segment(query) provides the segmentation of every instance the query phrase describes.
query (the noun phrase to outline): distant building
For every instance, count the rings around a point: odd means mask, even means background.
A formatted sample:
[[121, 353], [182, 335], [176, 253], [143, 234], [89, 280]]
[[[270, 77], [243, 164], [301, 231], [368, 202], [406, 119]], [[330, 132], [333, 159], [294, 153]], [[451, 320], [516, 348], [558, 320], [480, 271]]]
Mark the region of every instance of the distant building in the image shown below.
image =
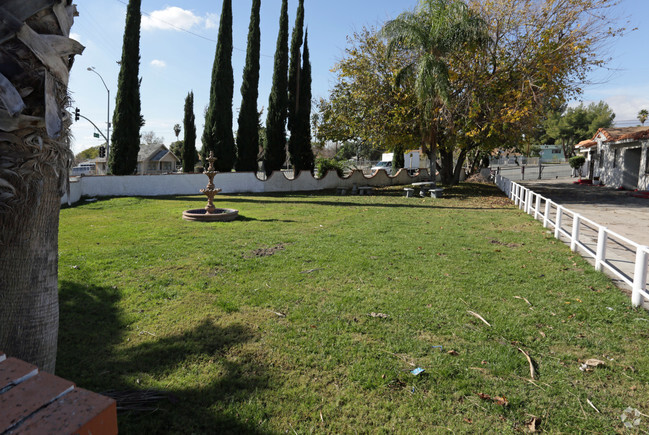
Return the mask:
[[600, 128], [592, 139], [580, 142], [576, 147], [578, 151], [586, 157], [585, 170], [591, 180], [598, 176], [602, 183], [615, 187], [623, 187], [630, 190], [649, 190], [649, 127], [628, 127], [624, 128]]
[[540, 158], [542, 163], [560, 163], [565, 161], [565, 157], [563, 147], [559, 145], [539, 145], [539, 150]]
[[[167, 173], [176, 172], [180, 159], [173, 154], [165, 145], [157, 144], [148, 145], [142, 144], [138, 154], [136, 174], [141, 175], [163, 174]], [[89, 161], [95, 164], [96, 168], [95, 173], [98, 175], [107, 175], [107, 165], [106, 158], [97, 158]]]

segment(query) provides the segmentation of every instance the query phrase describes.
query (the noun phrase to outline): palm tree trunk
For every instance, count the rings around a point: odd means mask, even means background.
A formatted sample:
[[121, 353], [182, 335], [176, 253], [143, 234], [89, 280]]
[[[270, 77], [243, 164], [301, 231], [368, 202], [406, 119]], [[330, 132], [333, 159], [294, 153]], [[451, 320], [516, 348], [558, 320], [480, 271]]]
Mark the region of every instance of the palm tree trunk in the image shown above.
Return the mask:
[[2, 5], [3, 26], [0, 30], [0, 98], [4, 104], [0, 106], [0, 350], [37, 365], [44, 371], [54, 372], [58, 330], [58, 293], [57, 284], [58, 262], [58, 224], [60, 203], [72, 157], [69, 147], [70, 116], [66, 110], [69, 72], [75, 55], [83, 52], [83, 46], [68, 37], [76, 11], [70, 0], [6, 0]]
[[433, 124], [428, 131], [427, 138], [425, 146], [429, 160], [429, 168], [431, 179], [433, 183], [433, 188], [436, 188], [437, 160], [437, 147], [436, 128]]

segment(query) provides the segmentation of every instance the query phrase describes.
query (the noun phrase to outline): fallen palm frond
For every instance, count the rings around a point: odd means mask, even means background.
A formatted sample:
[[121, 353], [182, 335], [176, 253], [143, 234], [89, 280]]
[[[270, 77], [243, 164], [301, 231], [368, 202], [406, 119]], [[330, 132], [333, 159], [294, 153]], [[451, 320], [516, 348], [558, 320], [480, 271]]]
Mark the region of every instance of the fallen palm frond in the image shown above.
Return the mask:
[[529, 364], [530, 371], [530, 375], [533, 380], [535, 377], [535, 371], [533, 363], [529, 355], [529, 354], [519, 347], [518, 350], [522, 353], [523, 353], [527, 360]]
[[491, 324], [484, 319], [483, 317], [475, 312], [468, 310], [467, 309], [467, 313], [468, 313], [479, 319], [486, 324], [486, 325], [491, 327]]

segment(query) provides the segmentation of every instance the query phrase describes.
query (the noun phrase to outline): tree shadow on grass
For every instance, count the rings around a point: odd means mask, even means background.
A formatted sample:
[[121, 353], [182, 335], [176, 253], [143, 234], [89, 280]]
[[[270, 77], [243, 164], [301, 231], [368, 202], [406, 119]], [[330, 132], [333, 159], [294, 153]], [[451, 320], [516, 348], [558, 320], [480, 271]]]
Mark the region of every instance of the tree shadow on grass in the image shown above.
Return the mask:
[[[271, 382], [266, 370], [253, 356], [237, 353], [236, 361], [228, 357], [230, 350], [256, 338], [248, 326], [233, 324], [225, 326], [217, 325], [210, 319], [204, 319], [194, 328], [162, 337], [129, 328], [127, 316], [118, 309], [119, 290], [87, 285], [63, 280], [60, 284], [60, 301], [61, 319], [57, 371], [58, 375], [73, 381], [80, 387], [99, 392], [109, 392], [118, 399], [118, 408], [125, 403], [119, 398], [129, 396], [129, 405], [134, 394], [145, 401], [152, 393], [142, 385], [169, 377], [176, 386], [185, 378], [192, 386], [155, 389], [163, 398], [146, 405], [150, 410], [118, 412], [119, 432], [130, 433], [264, 433], [250, 417], [241, 416], [232, 410], [247, 402], [251, 394], [269, 387]], [[132, 347], [125, 347], [127, 335], [134, 336], [145, 334], [146, 340]], [[208, 383], [198, 386], [198, 374], [191, 375], [194, 370], [211, 372]]]

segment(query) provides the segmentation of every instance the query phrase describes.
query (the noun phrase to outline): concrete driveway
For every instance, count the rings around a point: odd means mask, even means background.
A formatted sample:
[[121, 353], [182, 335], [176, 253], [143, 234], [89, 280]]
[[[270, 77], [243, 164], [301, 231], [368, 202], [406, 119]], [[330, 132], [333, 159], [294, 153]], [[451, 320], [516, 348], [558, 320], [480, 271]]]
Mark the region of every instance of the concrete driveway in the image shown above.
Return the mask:
[[572, 184], [575, 179], [559, 179], [555, 180], [524, 181], [519, 183], [539, 194], [601, 225], [641, 245], [649, 245], [649, 199], [632, 197], [629, 191], [618, 191], [610, 187]]
[[[619, 191], [609, 187], [573, 184], [574, 179], [557, 179], [553, 180], [523, 181], [519, 183], [537, 193], [570, 210], [583, 216], [636, 243], [649, 246], [649, 199], [633, 197], [629, 191]], [[607, 245], [607, 260], [629, 277], [633, 277], [636, 249], [610, 239]], [[597, 238], [597, 229], [584, 227], [580, 235], [580, 240], [592, 250], [596, 252]], [[630, 287], [623, 281], [610, 272], [606, 271], [616, 285], [630, 294]], [[594, 260], [589, 256], [582, 253], [589, 263], [594, 264]], [[649, 310], [649, 300], [645, 300], [644, 307]]]

